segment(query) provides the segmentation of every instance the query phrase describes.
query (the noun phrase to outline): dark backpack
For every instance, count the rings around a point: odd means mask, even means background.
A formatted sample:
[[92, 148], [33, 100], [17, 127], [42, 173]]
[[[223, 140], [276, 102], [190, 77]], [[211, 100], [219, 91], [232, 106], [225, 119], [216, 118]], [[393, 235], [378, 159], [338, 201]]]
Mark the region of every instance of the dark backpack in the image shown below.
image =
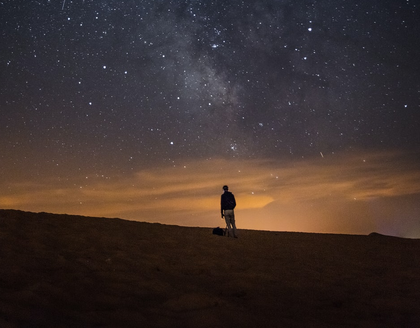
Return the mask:
[[225, 234], [225, 230], [219, 227], [213, 229], [213, 234], [221, 236], [224, 236]]

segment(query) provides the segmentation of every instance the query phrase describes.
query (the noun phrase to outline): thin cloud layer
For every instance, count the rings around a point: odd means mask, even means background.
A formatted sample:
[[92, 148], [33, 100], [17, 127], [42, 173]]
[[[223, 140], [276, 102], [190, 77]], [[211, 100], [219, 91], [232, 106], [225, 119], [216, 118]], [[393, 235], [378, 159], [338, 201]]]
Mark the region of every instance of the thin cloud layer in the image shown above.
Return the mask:
[[[95, 175], [79, 177], [59, 182], [47, 179], [35, 182], [11, 183], [0, 193], [0, 201], [3, 208], [15, 208], [25, 210], [124, 218], [134, 220], [184, 225], [207, 226], [224, 225], [220, 220], [219, 199], [224, 184], [228, 184], [237, 199], [237, 219], [239, 227], [252, 229], [350, 233], [366, 233], [381, 226], [381, 220], [389, 220], [387, 212], [395, 212], [396, 200], [415, 199], [420, 193], [420, 174], [410, 154], [394, 153], [374, 153], [363, 156], [348, 154], [324, 156], [317, 159], [288, 162], [277, 162], [265, 160], [229, 161], [218, 159], [191, 161], [174, 167], [154, 168], [136, 172], [129, 179], [124, 176], [108, 179]], [[420, 213], [415, 205], [408, 217], [400, 219], [416, 223], [413, 218]], [[383, 206], [377, 207], [383, 201]]]

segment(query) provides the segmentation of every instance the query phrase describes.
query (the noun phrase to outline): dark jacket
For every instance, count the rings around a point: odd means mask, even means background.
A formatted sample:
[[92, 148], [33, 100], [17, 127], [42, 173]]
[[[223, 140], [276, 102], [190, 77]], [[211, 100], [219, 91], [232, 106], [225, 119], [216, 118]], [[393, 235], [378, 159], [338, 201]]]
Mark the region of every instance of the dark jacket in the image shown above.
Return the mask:
[[231, 192], [227, 191], [225, 191], [221, 196], [221, 212], [223, 215], [223, 211], [226, 210], [233, 210], [236, 206], [236, 201], [234, 196]]

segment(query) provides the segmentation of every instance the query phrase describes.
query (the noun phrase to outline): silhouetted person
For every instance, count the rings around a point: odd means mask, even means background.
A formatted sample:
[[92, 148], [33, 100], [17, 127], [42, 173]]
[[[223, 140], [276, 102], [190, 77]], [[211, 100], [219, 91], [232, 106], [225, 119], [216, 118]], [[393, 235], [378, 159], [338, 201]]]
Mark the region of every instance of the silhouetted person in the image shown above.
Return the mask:
[[234, 209], [236, 206], [236, 201], [234, 195], [230, 192], [228, 190], [228, 186], [224, 185], [223, 188], [224, 192], [221, 196], [221, 217], [225, 219], [228, 230], [228, 236], [233, 236], [231, 237], [237, 238], [236, 227], [235, 222]]

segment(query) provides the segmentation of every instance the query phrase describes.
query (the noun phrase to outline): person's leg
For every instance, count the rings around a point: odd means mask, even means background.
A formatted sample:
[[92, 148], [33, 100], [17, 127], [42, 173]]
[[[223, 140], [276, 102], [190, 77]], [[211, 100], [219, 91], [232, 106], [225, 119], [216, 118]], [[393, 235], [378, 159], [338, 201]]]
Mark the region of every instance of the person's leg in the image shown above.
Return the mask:
[[233, 213], [230, 220], [232, 227], [233, 233], [233, 237], [237, 238], [237, 231], [235, 221], [235, 217]]
[[228, 236], [233, 236], [232, 229], [232, 217], [233, 211], [231, 210], [225, 210], [224, 213], [224, 215], [226, 223], [228, 230]]
[[232, 234], [232, 230], [231, 229], [229, 220], [226, 216], [225, 214], [226, 230], [226, 236], [228, 236], [228, 237]]

